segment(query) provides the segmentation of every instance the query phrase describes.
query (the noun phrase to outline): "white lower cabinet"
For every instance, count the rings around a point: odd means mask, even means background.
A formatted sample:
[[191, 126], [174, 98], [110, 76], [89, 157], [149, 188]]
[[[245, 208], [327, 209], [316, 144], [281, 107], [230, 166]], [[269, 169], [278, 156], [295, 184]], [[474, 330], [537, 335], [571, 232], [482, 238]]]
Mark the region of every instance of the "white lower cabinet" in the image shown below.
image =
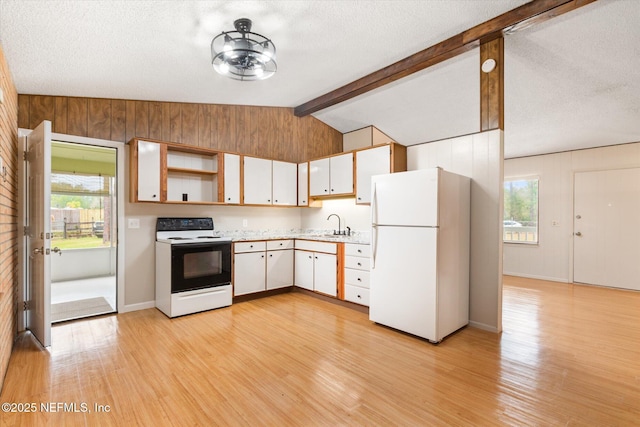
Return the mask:
[[295, 285], [299, 287], [318, 292], [335, 297], [337, 296], [337, 248], [335, 243], [316, 242], [300, 240], [296, 240], [295, 267]]
[[234, 276], [233, 280], [234, 296], [249, 294], [267, 290], [281, 288], [293, 285], [293, 269], [294, 265], [293, 244], [292, 240], [275, 240], [271, 241], [241, 242], [234, 243]]
[[294, 251], [290, 249], [291, 250], [270, 250], [266, 252], [267, 256], [266, 273], [266, 289], [268, 290], [281, 288], [291, 286], [293, 285], [294, 263]]
[[294, 285], [309, 290], [314, 290], [314, 254], [311, 252], [296, 250], [295, 253], [295, 272]]
[[344, 300], [367, 306], [369, 306], [369, 287], [370, 265], [370, 246], [361, 244], [352, 244], [346, 243], [345, 248], [344, 281]]
[[314, 290], [334, 297], [337, 296], [337, 259], [336, 255], [320, 253], [314, 253]]

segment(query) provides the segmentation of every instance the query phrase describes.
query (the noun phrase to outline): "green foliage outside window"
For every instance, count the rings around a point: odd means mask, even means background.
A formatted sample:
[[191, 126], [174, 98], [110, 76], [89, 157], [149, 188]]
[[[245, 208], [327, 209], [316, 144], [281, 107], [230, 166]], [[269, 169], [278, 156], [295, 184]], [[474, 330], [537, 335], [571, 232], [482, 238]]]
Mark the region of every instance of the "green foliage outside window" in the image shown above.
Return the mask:
[[508, 180], [504, 182], [503, 241], [511, 243], [538, 243], [538, 178], [530, 179]]

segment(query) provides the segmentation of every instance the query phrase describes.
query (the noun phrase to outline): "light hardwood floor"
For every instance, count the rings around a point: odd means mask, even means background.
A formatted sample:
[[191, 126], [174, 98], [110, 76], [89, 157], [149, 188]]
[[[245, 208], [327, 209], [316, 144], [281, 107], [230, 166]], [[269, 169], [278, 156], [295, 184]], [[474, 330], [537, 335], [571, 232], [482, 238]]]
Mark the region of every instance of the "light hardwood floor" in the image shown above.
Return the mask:
[[[502, 335], [467, 327], [437, 345], [370, 323], [366, 314], [294, 292], [236, 304], [227, 308], [170, 320], [154, 309], [63, 324], [53, 327], [51, 352], [40, 349], [29, 334], [22, 334], [15, 345], [0, 402], [35, 403], [39, 411], [25, 414], [0, 413], [1, 426], [188, 425], [402, 425], [406, 426], [427, 425], [640, 425], [640, 293], [601, 288], [505, 277]], [[87, 404], [91, 412], [42, 413], [40, 404], [54, 402]], [[110, 413], [96, 412], [94, 404], [109, 405]]]

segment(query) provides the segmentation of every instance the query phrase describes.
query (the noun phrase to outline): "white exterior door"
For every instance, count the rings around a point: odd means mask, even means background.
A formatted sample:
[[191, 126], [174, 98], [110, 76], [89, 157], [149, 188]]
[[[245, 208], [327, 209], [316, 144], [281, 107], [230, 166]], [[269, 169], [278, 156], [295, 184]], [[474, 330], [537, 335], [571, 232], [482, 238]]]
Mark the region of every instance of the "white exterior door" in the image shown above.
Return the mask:
[[51, 249], [50, 185], [51, 175], [51, 122], [45, 120], [33, 130], [27, 137], [27, 201], [28, 229], [27, 248], [28, 296], [27, 327], [44, 347], [51, 345], [51, 288], [50, 271]]
[[635, 225], [640, 211], [640, 168], [575, 173], [574, 183], [574, 282], [629, 289], [640, 290], [640, 228]]

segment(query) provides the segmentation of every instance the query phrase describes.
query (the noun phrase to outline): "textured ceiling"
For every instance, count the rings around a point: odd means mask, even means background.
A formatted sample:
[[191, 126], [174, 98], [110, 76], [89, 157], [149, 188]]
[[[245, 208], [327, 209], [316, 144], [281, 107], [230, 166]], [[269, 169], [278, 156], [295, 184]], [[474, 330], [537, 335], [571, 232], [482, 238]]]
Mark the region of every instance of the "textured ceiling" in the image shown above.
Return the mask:
[[[257, 1], [72, 1], [50, 0], [14, 1], [0, 0], [0, 39], [19, 93], [153, 100], [294, 107], [527, 2], [524, 0], [495, 0]], [[639, 91], [640, 0], [602, 0], [543, 24], [505, 38], [505, 155], [510, 157], [640, 140]], [[478, 131], [479, 125], [478, 51], [473, 51], [314, 115], [342, 132], [373, 124], [403, 144], [409, 145]], [[233, 21], [241, 16], [253, 19], [253, 30], [272, 38], [278, 50], [278, 71], [272, 79], [256, 82], [239, 82], [216, 75], [210, 64], [210, 40], [223, 30], [231, 30]]]

